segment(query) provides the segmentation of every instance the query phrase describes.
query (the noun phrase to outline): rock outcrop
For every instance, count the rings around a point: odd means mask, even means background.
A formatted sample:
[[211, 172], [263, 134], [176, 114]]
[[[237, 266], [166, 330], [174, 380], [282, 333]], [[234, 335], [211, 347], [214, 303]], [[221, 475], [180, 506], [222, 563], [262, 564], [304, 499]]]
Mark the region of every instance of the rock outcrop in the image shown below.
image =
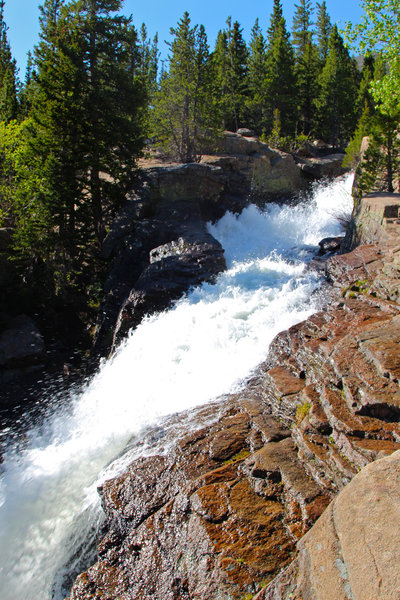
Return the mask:
[[[99, 547], [99, 561], [76, 580], [70, 600], [92, 598], [157, 598], [165, 600], [217, 598], [227, 600], [255, 593], [260, 581], [269, 582], [290, 559], [295, 549], [295, 543], [323, 511], [330, 499], [308, 475], [298, 458], [289, 430], [277, 419], [270, 415], [268, 407], [258, 395], [247, 392], [201, 410], [181, 423], [178, 438], [172, 441], [163, 431], [153, 431], [148, 435], [158, 439], [159, 447], [168, 447], [168, 451], [137, 460], [119, 477], [105, 483], [100, 491], [103, 506], [111, 527]], [[178, 431], [169, 423], [175, 436]]]
[[233, 194], [245, 197], [250, 196], [253, 201], [262, 201], [278, 199], [290, 199], [301, 190], [306, 188], [308, 184], [308, 179], [302, 172], [293, 156], [287, 153], [271, 148], [257, 138], [242, 134], [230, 132], [225, 132], [217, 155], [207, 156], [202, 156], [201, 163], [220, 167], [227, 178], [227, 192]]
[[395, 238], [398, 233], [398, 227], [400, 223], [400, 194], [392, 194], [380, 192], [370, 194], [366, 196], [356, 205], [351, 223], [346, 234], [345, 245], [345, 250], [350, 250], [361, 244], [378, 244], [382, 242], [386, 244], [391, 237]]
[[145, 315], [168, 308], [173, 301], [178, 299], [193, 286], [212, 279], [226, 267], [222, 246], [207, 231], [199, 199], [179, 199], [180, 193], [176, 190], [176, 198], [167, 202], [162, 198], [155, 203], [151, 194], [143, 206], [143, 198], [132, 197], [115, 222], [105, 241], [103, 250], [106, 257], [112, 260], [112, 266], [105, 287], [105, 293], [96, 330], [94, 349], [100, 354], [106, 354], [114, 344], [124, 336], [130, 328], [135, 327]]
[[303, 173], [316, 179], [327, 177], [335, 177], [345, 173], [346, 169], [342, 166], [345, 155], [341, 153], [334, 153], [336, 154], [331, 154], [321, 157], [313, 157], [303, 158], [297, 162], [300, 168]]
[[389, 217], [377, 239], [378, 244], [361, 245], [350, 253], [329, 258], [326, 269], [330, 283], [328, 308], [275, 337], [268, 357], [241, 392], [195, 413], [191, 420], [182, 422], [181, 434], [173, 423], [174, 441], [168, 437], [168, 429], [150, 432], [147, 441], [158, 439], [160, 443], [151, 456], [136, 460], [122, 475], [104, 484], [100, 492], [108, 523], [108, 533], [99, 546], [98, 562], [75, 581], [70, 600], [148, 598], [172, 600], [215, 598], [222, 600], [250, 598], [257, 593], [260, 600], [398, 599], [399, 589], [396, 567], [400, 553], [396, 527], [400, 510], [398, 501], [400, 432], [400, 309], [397, 296], [399, 267], [398, 227]]
[[298, 544], [298, 555], [295, 561], [277, 577], [270, 586], [255, 596], [254, 600], [398, 600], [400, 596], [400, 573], [398, 567], [400, 560], [400, 547], [397, 524], [400, 518], [400, 451], [366, 466], [338, 496], [330, 505], [316, 524]]

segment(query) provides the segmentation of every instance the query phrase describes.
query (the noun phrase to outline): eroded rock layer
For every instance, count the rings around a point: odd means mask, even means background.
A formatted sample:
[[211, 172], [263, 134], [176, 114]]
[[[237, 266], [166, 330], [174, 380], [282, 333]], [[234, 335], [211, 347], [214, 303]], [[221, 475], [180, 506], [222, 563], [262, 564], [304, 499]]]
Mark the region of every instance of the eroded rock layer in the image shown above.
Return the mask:
[[[329, 259], [327, 267], [331, 298], [328, 308], [275, 337], [267, 362], [260, 366], [243, 391], [195, 413], [174, 441], [167, 436], [152, 455], [137, 460], [120, 476], [104, 484], [100, 492], [108, 523], [108, 533], [99, 545], [98, 562], [78, 578], [71, 592], [70, 600], [98, 599], [221, 600], [250, 598], [255, 594], [264, 599], [341, 599], [398, 598], [398, 588], [390, 589], [390, 573], [376, 557], [375, 542], [386, 510], [398, 516], [398, 506], [387, 495], [398, 493], [378, 483], [370, 489], [367, 481], [375, 471], [363, 470], [370, 463], [400, 450], [400, 320], [398, 286], [400, 248], [397, 244], [396, 223], [390, 222], [390, 234], [376, 244], [360, 246], [350, 253]], [[366, 564], [376, 565], [368, 571], [370, 589], [380, 591], [376, 596], [356, 592], [362, 588], [362, 575], [355, 575], [365, 559], [357, 559], [358, 544], [351, 545], [351, 530], [362, 531], [371, 554], [363, 547]], [[305, 534], [339, 491], [339, 497], [304, 538]], [[341, 491], [360, 470], [360, 475], [343, 496]], [[369, 517], [359, 518], [363, 510], [370, 511], [373, 529], [368, 528]], [[388, 551], [398, 555], [399, 546], [393, 534], [389, 543], [397, 548]], [[398, 474], [398, 453], [389, 466]], [[383, 512], [369, 507], [382, 499]], [[341, 529], [335, 529], [340, 515]], [[384, 483], [385, 468], [379, 476]], [[343, 547], [339, 553], [337, 539]]]
[[169, 451], [137, 460], [120, 476], [105, 483], [100, 492], [110, 529], [100, 544], [98, 562], [77, 579], [70, 598], [161, 598], [165, 599], [240, 598], [246, 593], [255, 593], [260, 581], [269, 582], [291, 558], [296, 543], [329, 503], [330, 496], [309, 477], [298, 457], [290, 432], [283, 423], [271, 415], [268, 406], [256, 392], [247, 391], [199, 411], [185, 426], [191, 432], [170, 443], [167, 436], [163, 444]]

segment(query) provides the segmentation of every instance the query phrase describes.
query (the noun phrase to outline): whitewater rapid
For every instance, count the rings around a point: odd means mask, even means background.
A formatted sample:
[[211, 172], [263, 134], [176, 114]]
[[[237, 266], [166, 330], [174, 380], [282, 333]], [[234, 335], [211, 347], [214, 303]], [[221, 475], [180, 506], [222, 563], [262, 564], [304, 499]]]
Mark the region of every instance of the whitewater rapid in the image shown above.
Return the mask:
[[60, 600], [66, 592], [56, 580], [66, 561], [68, 540], [78, 521], [84, 535], [90, 535], [83, 521], [93, 523], [100, 517], [96, 487], [120, 468], [120, 462], [109, 464], [132, 437], [148, 426], [156, 424], [165, 416], [208, 403], [220, 395], [239, 389], [255, 368], [267, 355], [269, 344], [277, 333], [306, 318], [317, 308], [311, 294], [320, 283], [316, 273], [306, 268], [322, 238], [340, 234], [341, 218], [350, 214], [352, 177], [348, 176], [331, 184], [319, 185], [311, 199], [292, 207], [270, 205], [263, 211], [252, 205], [238, 217], [228, 214], [208, 229], [224, 246], [228, 268], [213, 285], [205, 284], [195, 289], [169, 311], [147, 318], [122, 344], [112, 359], [105, 361], [97, 375], [88, 383], [83, 393], [67, 395], [61, 408], [37, 428], [33, 427], [22, 450], [11, 445], [5, 454], [0, 485], [0, 596], [2, 600]]

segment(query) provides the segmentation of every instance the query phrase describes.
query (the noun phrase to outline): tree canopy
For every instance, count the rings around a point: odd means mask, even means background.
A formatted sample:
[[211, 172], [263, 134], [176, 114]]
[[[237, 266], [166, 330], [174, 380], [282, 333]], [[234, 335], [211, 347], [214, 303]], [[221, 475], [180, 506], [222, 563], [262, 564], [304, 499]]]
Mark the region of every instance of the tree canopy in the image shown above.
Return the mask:
[[398, 0], [361, 0], [361, 5], [364, 11], [361, 23], [357, 25], [347, 24], [346, 33], [349, 40], [363, 55], [368, 51], [380, 53], [387, 66], [387, 72], [377, 81], [372, 84], [372, 91], [375, 101], [380, 107], [380, 111], [389, 116], [400, 115], [400, 5]]

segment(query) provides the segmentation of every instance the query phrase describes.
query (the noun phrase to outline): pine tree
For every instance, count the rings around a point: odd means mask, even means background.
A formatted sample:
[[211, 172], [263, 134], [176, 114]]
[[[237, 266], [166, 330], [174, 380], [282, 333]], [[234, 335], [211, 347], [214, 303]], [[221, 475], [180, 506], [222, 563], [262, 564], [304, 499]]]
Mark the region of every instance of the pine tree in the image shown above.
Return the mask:
[[364, 58], [357, 98], [357, 108], [359, 115], [363, 112], [365, 108], [368, 108], [369, 112], [372, 113], [374, 109], [374, 104], [370, 89], [371, 83], [374, 79], [375, 61], [374, 56], [368, 52]]
[[209, 62], [209, 52], [206, 34], [203, 26], [192, 28], [189, 13], [185, 12], [175, 28], [171, 28], [171, 33], [174, 37], [170, 44], [169, 71], [164, 73], [160, 81], [154, 109], [155, 130], [159, 137], [164, 148], [168, 151], [172, 150], [174, 157], [185, 163], [197, 160], [209, 140], [210, 133], [213, 129], [214, 112], [210, 109], [211, 99], [211, 80]]
[[399, 185], [400, 159], [400, 148], [398, 120], [381, 113], [377, 112], [370, 121], [369, 126], [370, 130], [369, 135], [368, 147], [364, 155], [363, 160], [357, 171], [357, 182], [358, 194], [361, 196], [372, 191], [382, 191], [392, 193], [394, 192], [394, 184]]
[[330, 19], [326, 9], [326, 4], [325, 0], [321, 4], [317, 3], [317, 10], [316, 33], [318, 42], [318, 46], [319, 58], [323, 66], [327, 58], [328, 53], [328, 49], [329, 39], [332, 27]]
[[[122, 200], [124, 191], [130, 183], [136, 158], [143, 144], [143, 133], [141, 119], [142, 107], [145, 99], [143, 86], [139, 74], [135, 72], [138, 67], [137, 36], [130, 19], [122, 16], [111, 14], [121, 9], [121, 0], [76, 0], [70, 5], [73, 22], [77, 23], [81, 41], [80, 55], [81, 65], [84, 69], [85, 156], [86, 173], [85, 184], [88, 188], [96, 237], [101, 242], [105, 234], [105, 213], [111, 199], [111, 208]], [[106, 173], [112, 181], [104, 178], [101, 173]]]
[[348, 145], [345, 150], [345, 158], [343, 162], [343, 166], [354, 169], [358, 166], [361, 159], [360, 151], [363, 139], [370, 131], [371, 125], [371, 121], [375, 112], [375, 108], [370, 89], [370, 84], [374, 77], [375, 59], [371, 54], [367, 54], [364, 59], [360, 83], [357, 95], [356, 108], [358, 119], [357, 125], [354, 133]]
[[17, 72], [16, 63], [12, 56], [7, 37], [7, 26], [4, 20], [4, 12], [5, 0], [0, 0], [0, 121], [8, 122], [12, 119], [16, 118], [18, 109], [17, 96]]
[[[400, 152], [398, 119], [381, 112], [379, 104], [375, 104], [372, 97], [371, 88], [373, 84], [382, 79], [386, 75], [387, 66], [382, 56], [378, 55], [376, 59], [369, 52], [365, 57], [358, 97], [358, 104], [364, 108], [357, 125], [355, 133], [346, 151], [346, 165], [357, 168], [357, 187], [360, 195], [373, 191], [378, 191], [394, 192], [395, 182], [399, 186]], [[361, 141], [368, 136], [368, 146], [363, 156], [360, 155]]]
[[267, 39], [270, 47], [273, 43], [282, 19], [283, 17], [283, 10], [281, 0], [274, 0], [273, 5], [273, 10], [271, 14], [270, 21], [270, 25], [267, 31]]
[[27, 64], [26, 69], [25, 80], [21, 88], [19, 96], [20, 112], [22, 118], [25, 118], [29, 115], [32, 103], [31, 100], [33, 92], [35, 77], [34, 64], [34, 60], [31, 51], [28, 51], [27, 58]]
[[115, 0], [77, 0], [67, 3], [62, 0], [46, 0], [41, 10], [41, 34], [35, 57], [36, 71], [32, 85], [31, 117], [26, 126], [27, 149], [24, 155], [24, 167], [29, 164], [28, 174], [24, 179], [17, 174], [16, 234], [15, 239], [16, 247], [21, 255], [45, 261], [54, 278], [55, 290], [63, 294], [78, 276], [89, 256], [93, 254], [94, 244], [102, 241], [107, 221], [123, 199], [131, 181], [134, 161], [142, 145], [141, 113], [144, 96], [139, 75], [135, 76], [135, 66], [133, 60], [136, 35], [129, 19], [111, 14], [120, 8], [120, 2]]
[[257, 19], [252, 29], [249, 47], [248, 66], [248, 82], [249, 98], [247, 102], [247, 117], [248, 125], [261, 135], [265, 129], [266, 125], [265, 105], [266, 101], [265, 85], [266, 67], [266, 63], [265, 40]]
[[224, 128], [236, 131], [242, 124], [248, 92], [247, 85], [247, 65], [248, 51], [242, 35], [242, 30], [238, 21], [233, 22], [229, 16], [226, 23], [227, 27], [223, 32], [219, 32], [213, 56], [213, 60], [215, 75], [215, 95], [217, 99], [220, 98], [220, 106], [222, 110], [222, 119]]
[[297, 59], [304, 56], [307, 47], [310, 41], [310, 29], [312, 25], [311, 16], [312, 18], [312, 9], [310, 0], [300, 0], [300, 4], [295, 5], [296, 10], [293, 19], [293, 26], [292, 30], [293, 40], [293, 45], [295, 49], [295, 54]]
[[285, 20], [282, 15], [282, 7], [279, 0], [274, 0], [274, 6], [267, 38], [266, 67], [266, 75], [265, 82], [268, 122], [266, 127], [271, 131], [275, 114], [279, 111], [282, 133], [294, 135], [297, 117], [296, 102], [296, 88], [294, 54]]
[[228, 74], [229, 63], [228, 52], [228, 40], [226, 30], [219, 30], [216, 41], [214, 50], [211, 57], [211, 63], [213, 82], [213, 101], [215, 109], [223, 129], [229, 128], [228, 121]]
[[295, 70], [297, 82], [297, 90], [298, 104], [301, 132], [307, 135], [310, 133], [313, 119], [313, 103], [317, 93], [318, 62], [317, 51], [313, 43], [311, 27], [312, 8], [309, 0], [301, 0], [300, 4], [296, 6], [296, 10], [293, 21], [293, 44], [295, 48], [295, 55], [296, 59]]
[[357, 70], [354, 62], [350, 57], [336, 26], [334, 25], [329, 39], [328, 56], [324, 67], [319, 78], [320, 91], [315, 103], [316, 109], [317, 133], [325, 140], [334, 146], [344, 147], [348, 142], [354, 130], [356, 121], [356, 102], [358, 86], [358, 79]]
[[139, 72], [146, 90], [149, 101], [151, 103], [157, 88], [158, 64], [159, 57], [158, 42], [158, 35], [156, 34], [152, 40], [148, 38], [146, 25], [143, 23], [140, 30], [140, 38], [138, 47], [139, 55], [139, 65], [138, 63]]

